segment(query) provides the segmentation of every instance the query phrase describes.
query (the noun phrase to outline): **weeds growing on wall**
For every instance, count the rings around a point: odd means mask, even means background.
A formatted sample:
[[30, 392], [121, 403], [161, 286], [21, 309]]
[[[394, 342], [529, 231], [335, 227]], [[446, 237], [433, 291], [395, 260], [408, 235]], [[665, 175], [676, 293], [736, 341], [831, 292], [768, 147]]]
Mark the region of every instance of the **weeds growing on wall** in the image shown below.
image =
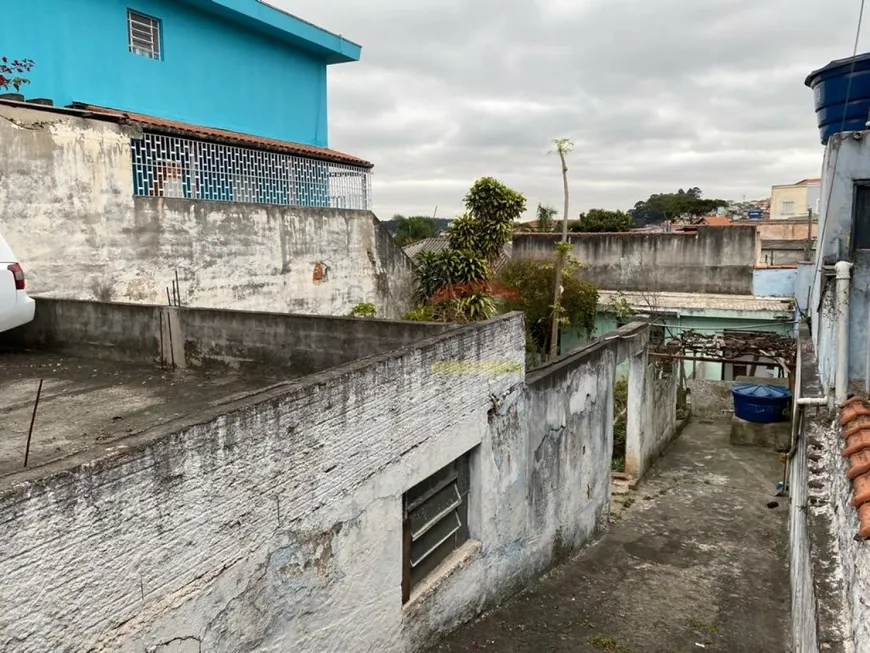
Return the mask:
[[375, 318], [377, 312], [376, 307], [373, 303], [363, 302], [355, 305], [352, 309], [349, 315], [352, 317], [369, 318]]

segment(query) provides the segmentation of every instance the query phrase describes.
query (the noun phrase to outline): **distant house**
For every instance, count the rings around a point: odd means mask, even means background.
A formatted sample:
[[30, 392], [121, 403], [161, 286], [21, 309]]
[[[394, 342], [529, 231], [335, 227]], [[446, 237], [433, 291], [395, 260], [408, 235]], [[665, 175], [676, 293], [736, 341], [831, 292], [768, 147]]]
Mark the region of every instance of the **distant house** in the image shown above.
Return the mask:
[[330, 65], [359, 60], [361, 46], [256, 0], [135, 0], [130, 6], [111, 0], [40, 0], [6, 6], [0, 26], [0, 56], [36, 62], [21, 93], [0, 95], [0, 224], [28, 273], [28, 288], [39, 294], [80, 300], [97, 299], [150, 304], [172, 302], [190, 306], [346, 316], [357, 303], [375, 303], [380, 317], [398, 317], [408, 310], [413, 282], [412, 266], [371, 211], [371, 162], [328, 148], [326, 72]]
[[16, 3], [6, 9], [0, 27], [1, 55], [36, 62], [20, 97], [6, 95], [4, 99], [35, 100], [103, 115], [115, 114], [143, 127], [142, 137], [133, 143], [135, 195], [339, 208], [367, 208], [371, 207], [370, 162], [328, 149], [327, 69], [330, 65], [360, 60], [361, 46], [257, 0], [144, 0], [130, 5], [102, 0], [41, 0], [38, 12], [28, 3]]
[[700, 224], [707, 226], [731, 226], [732, 222], [731, 218], [727, 216], [721, 216], [718, 215], [714, 216], [706, 216], [700, 220]]
[[812, 210], [814, 215], [818, 215], [820, 199], [821, 179], [817, 178], [802, 179], [794, 184], [781, 185], [773, 186], [771, 190], [770, 219], [784, 219], [802, 216], [806, 216], [808, 210]]
[[21, 88], [28, 98], [46, 98], [63, 107], [78, 102], [286, 141], [324, 147], [328, 145], [327, 112], [327, 66], [360, 60], [361, 46], [257, 0], [137, 0], [128, 4], [103, 0], [41, 0], [37, 3], [13, 3], [5, 8], [0, 30], [3, 57], [34, 60], [30, 84]]

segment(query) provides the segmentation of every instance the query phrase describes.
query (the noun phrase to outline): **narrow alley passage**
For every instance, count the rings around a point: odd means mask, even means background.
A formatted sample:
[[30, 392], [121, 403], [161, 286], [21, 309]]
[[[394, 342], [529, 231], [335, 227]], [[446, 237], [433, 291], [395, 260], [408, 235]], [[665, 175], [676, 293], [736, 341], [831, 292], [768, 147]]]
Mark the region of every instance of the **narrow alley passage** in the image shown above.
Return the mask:
[[774, 451], [751, 447], [731, 447], [727, 422], [705, 423], [695, 421], [688, 426], [634, 494], [623, 500], [628, 507], [601, 539], [502, 606], [448, 636], [433, 652], [488, 651], [543, 653], [547, 652], [684, 653], [703, 650], [732, 653], [778, 653], [786, 650], [789, 591], [787, 564], [787, 500], [774, 497], [776, 483], [781, 480], [783, 465]]

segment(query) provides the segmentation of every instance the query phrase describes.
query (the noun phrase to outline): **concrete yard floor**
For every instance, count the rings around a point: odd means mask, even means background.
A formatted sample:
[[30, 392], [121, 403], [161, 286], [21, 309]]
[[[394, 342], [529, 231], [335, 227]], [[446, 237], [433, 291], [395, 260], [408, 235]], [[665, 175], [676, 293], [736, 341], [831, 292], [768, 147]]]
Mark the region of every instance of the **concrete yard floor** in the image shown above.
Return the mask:
[[638, 488], [633, 503], [599, 540], [506, 603], [450, 635], [431, 651], [448, 652], [471, 651], [544, 652], [685, 653], [704, 650], [732, 653], [770, 653], [786, 651], [788, 641], [789, 581], [787, 566], [787, 499], [775, 498], [775, 485], [782, 478], [783, 465], [773, 450], [730, 446], [728, 422], [704, 423], [691, 422]]
[[228, 373], [206, 374], [197, 372], [162, 370], [158, 367], [70, 357], [37, 352], [25, 353], [1, 352], [0, 358], [0, 477], [22, 470], [25, 448], [40, 379], [45, 380], [35, 418], [28, 465], [36, 467], [197, 412], [210, 405], [230, 401], [236, 396], [268, 387], [286, 379]]

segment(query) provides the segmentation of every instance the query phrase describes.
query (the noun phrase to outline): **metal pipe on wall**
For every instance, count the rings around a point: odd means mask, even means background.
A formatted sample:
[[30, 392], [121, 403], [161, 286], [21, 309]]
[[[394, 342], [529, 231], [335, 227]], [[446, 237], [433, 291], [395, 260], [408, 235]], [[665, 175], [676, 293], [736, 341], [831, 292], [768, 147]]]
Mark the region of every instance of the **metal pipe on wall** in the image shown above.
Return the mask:
[[848, 392], [849, 343], [850, 287], [852, 263], [847, 261], [840, 261], [835, 265], [836, 277], [836, 306], [838, 325], [837, 350], [837, 356], [835, 376], [835, 396], [837, 404], [841, 404], [846, 400]]

